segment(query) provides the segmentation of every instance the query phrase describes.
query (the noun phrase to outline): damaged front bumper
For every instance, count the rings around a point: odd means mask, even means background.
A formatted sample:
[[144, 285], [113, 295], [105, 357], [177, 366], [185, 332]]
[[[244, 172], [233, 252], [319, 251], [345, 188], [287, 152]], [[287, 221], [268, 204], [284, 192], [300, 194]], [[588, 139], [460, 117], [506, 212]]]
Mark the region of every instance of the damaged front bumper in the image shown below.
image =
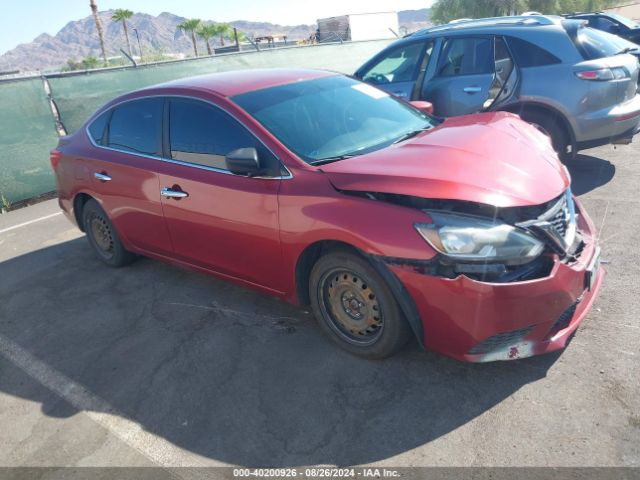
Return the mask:
[[453, 279], [421, 273], [411, 266], [394, 263], [387, 265], [403, 285], [415, 304], [422, 323], [424, 346], [430, 349], [463, 361], [480, 362], [517, 359], [545, 353], [564, 348], [590, 309], [600, 289], [605, 273], [599, 266], [599, 249], [596, 243], [594, 225], [581, 207], [577, 225], [584, 243], [579, 256], [568, 262], [553, 254], [553, 265], [549, 274], [541, 278], [507, 283], [493, 283], [474, 280], [462, 274]]

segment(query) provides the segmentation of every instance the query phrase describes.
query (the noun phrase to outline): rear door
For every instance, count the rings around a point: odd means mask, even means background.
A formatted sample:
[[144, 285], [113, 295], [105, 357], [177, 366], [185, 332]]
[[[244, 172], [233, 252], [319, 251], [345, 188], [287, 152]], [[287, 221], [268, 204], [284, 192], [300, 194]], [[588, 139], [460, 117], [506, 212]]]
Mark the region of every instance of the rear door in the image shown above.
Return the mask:
[[448, 37], [443, 41], [436, 68], [432, 77], [426, 80], [422, 90], [421, 98], [433, 103], [436, 115], [448, 117], [462, 115], [477, 112], [483, 110], [490, 95], [490, 90], [494, 82], [495, 69], [493, 39], [489, 36]]
[[165, 157], [170, 160], [159, 177], [161, 189], [184, 193], [182, 197], [162, 197], [163, 210], [174, 247], [175, 257], [188, 263], [280, 292], [284, 290], [278, 220], [278, 193], [281, 178], [253, 178], [235, 175], [228, 171], [225, 164], [225, 155], [238, 148], [255, 147], [263, 160], [277, 162], [277, 158], [247, 129], [221, 108], [200, 100], [183, 98], [168, 98], [165, 122]]
[[375, 60], [374, 64], [358, 72], [356, 76], [366, 82], [374, 85], [400, 98], [411, 100], [416, 80], [427, 67], [433, 48], [433, 41], [422, 39], [409, 43], [405, 43], [385, 53], [382, 57]]
[[157, 170], [162, 147], [161, 138], [163, 100], [158, 97], [128, 101], [109, 110], [95, 120], [89, 127], [87, 132], [95, 148], [91, 158], [81, 159], [82, 165], [76, 171], [76, 176], [85, 177], [91, 184], [91, 189], [113, 222], [119, 234], [137, 249], [170, 256], [172, 248], [162, 211]]

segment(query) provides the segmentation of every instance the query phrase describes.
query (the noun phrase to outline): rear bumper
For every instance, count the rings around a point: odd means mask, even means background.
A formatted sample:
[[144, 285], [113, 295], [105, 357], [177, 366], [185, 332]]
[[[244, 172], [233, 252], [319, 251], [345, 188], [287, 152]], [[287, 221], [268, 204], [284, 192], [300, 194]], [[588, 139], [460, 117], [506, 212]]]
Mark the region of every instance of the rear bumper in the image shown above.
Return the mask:
[[579, 116], [576, 119], [579, 130], [575, 132], [578, 149], [592, 148], [593, 147], [621, 141], [625, 139], [631, 139], [640, 129], [640, 94], [637, 94], [634, 98], [622, 104], [609, 108]]
[[527, 281], [501, 284], [479, 282], [462, 275], [454, 279], [449, 279], [423, 274], [399, 265], [388, 266], [402, 283], [415, 303], [423, 326], [425, 347], [463, 361], [480, 362], [499, 360], [509, 360], [541, 354], [564, 348], [590, 309], [600, 289], [605, 274], [603, 268], [597, 270], [589, 289], [588, 284], [588, 267], [597, 254], [594, 226], [581, 208], [578, 225], [586, 244], [579, 259], [571, 264], [564, 264], [556, 257], [551, 273], [546, 277]]

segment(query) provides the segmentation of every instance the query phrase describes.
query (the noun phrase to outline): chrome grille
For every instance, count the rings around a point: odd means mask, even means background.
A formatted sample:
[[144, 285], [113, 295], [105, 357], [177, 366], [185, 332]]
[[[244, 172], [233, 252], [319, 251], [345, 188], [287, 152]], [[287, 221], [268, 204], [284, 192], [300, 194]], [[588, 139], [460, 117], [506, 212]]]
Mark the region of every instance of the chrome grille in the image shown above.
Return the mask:
[[568, 189], [549, 210], [540, 216], [539, 220], [547, 222], [551, 225], [557, 237], [563, 241], [566, 248], [570, 247], [574, 242], [576, 230], [575, 209], [570, 188]]
[[556, 231], [563, 239], [566, 235], [570, 220], [570, 215], [569, 210], [567, 204], [567, 200], [564, 195], [560, 201], [559, 207], [557, 210], [548, 220], [552, 225]]

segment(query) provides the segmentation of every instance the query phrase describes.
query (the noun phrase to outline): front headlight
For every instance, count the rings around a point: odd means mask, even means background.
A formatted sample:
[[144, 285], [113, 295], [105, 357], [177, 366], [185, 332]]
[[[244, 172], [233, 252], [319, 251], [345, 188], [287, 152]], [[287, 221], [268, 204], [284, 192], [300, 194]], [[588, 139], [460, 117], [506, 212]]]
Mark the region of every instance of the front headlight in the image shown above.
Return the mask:
[[422, 223], [414, 225], [418, 232], [431, 246], [444, 255], [456, 260], [472, 262], [485, 262], [502, 263], [508, 265], [520, 265], [530, 262], [540, 255], [544, 249], [545, 244], [523, 230], [504, 223], [499, 220], [486, 219], [479, 217], [428, 211], [427, 213], [432, 219], [432, 223]]

